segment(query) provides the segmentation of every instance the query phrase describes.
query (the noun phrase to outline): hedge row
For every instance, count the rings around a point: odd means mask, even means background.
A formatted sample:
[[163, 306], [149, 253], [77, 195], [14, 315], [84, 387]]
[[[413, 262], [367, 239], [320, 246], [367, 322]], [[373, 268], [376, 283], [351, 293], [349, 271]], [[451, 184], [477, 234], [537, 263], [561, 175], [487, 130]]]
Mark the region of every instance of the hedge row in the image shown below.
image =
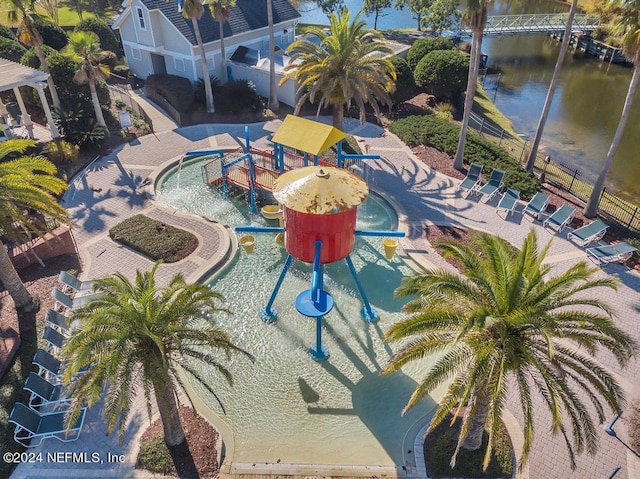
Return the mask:
[[163, 223], [140, 214], [137, 214], [123, 221], [109, 230], [109, 234], [112, 239], [128, 246], [154, 260], [162, 260], [167, 263], [175, 262], [185, 258], [195, 250], [198, 245], [198, 240], [192, 233]]
[[145, 82], [145, 87], [150, 89], [157, 93], [169, 102], [177, 110], [182, 113], [190, 112], [193, 108], [194, 94], [192, 85], [189, 79], [175, 75], [165, 74], [153, 74], [148, 76]]
[[[508, 187], [520, 190], [522, 200], [529, 200], [541, 186], [540, 180], [533, 175], [526, 172], [515, 159], [511, 157], [506, 150], [487, 141], [471, 132], [466, 136], [465, 153], [465, 164], [478, 163], [484, 166], [483, 173], [487, 178], [495, 167], [506, 172], [504, 182]], [[453, 157], [456, 153], [460, 130], [459, 126], [433, 115], [423, 115], [403, 118], [392, 123], [388, 129], [394, 133], [403, 141], [410, 146], [425, 145], [431, 146]]]

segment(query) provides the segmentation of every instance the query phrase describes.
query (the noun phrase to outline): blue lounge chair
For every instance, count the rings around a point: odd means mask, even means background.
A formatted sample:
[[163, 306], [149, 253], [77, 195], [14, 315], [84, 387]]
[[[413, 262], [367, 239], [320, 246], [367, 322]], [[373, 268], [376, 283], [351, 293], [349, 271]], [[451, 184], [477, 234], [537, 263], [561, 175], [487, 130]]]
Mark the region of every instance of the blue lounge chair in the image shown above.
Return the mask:
[[88, 291], [92, 289], [93, 285], [93, 281], [90, 280], [86, 281], [82, 281], [76, 278], [76, 277], [65, 271], [60, 271], [58, 279], [59, 282], [64, 285], [65, 292], [71, 291], [72, 292], [84, 291]]
[[87, 408], [83, 407], [76, 422], [67, 429], [65, 426], [65, 420], [66, 412], [60, 411], [42, 414], [19, 402], [15, 404], [8, 421], [16, 425], [14, 433], [14, 440], [26, 447], [34, 447], [40, 445], [43, 439], [53, 437], [61, 441], [66, 442], [74, 441], [79, 437], [84, 421]]
[[523, 211], [523, 215], [528, 212], [528, 213], [532, 214], [535, 218], [539, 219], [541, 214], [545, 211], [549, 200], [549, 195], [541, 192], [537, 192], [526, 205]]
[[550, 216], [543, 222], [543, 227], [553, 229], [557, 232], [561, 232], [563, 228], [569, 224], [572, 220], [575, 214], [576, 209], [567, 205], [563, 205], [559, 208]]
[[49, 326], [45, 326], [42, 337], [46, 345], [45, 349], [49, 352], [55, 349], [55, 350], [59, 351], [62, 349], [64, 342], [66, 338], [61, 333], [54, 329]]
[[68, 334], [70, 329], [69, 320], [66, 316], [52, 309], [49, 309], [46, 314], [44, 319], [46, 324], [66, 335]]
[[27, 378], [24, 385], [24, 390], [30, 392], [29, 406], [35, 409], [41, 406], [49, 405], [62, 406], [67, 406], [71, 403], [71, 398], [67, 396], [67, 387], [60, 383], [53, 384], [32, 371]]
[[517, 205], [520, 197], [520, 191], [512, 189], [507, 189], [507, 191], [503, 194], [497, 207], [496, 214], [499, 211], [506, 211], [505, 219], [511, 213], [515, 211]]
[[31, 363], [39, 368], [38, 375], [47, 377], [50, 382], [60, 381], [62, 377], [62, 362], [44, 349], [38, 348]]
[[600, 240], [606, 232], [608, 225], [599, 219], [596, 220], [586, 225], [576, 229], [568, 234], [568, 239], [572, 240], [580, 244], [581, 247], [592, 242]]
[[96, 298], [98, 295], [93, 294], [77, 297], [72, 298], [57, 288], [53, 287], [51, 295], [55, 302], [54, 310], [72, 310], [76, 309], [85, 305], [90, 301]]
[[458, 186], [458, 189], [468, 190], [466, 191], [469, 192], [476, 188], [480, 181], [480, 177], [482, 170], [483, 166], [474, 162], [470, 166], [466, 176]]
[[477, 188], [477, 192], [484, 196], [486, 196], [488, 201], [502, 188], [503, 184], [502, 180], [503, 180], [505, 174], [504, 170], [494, 169], [487, 183], [478, 189]]
[[617, 244], [590, 248], [585, 251], [588, 257], [598, 264], [604, 264], [616, 261], [623, 263], [630, 258], [637, 248], [625, 242], [622, 242]]

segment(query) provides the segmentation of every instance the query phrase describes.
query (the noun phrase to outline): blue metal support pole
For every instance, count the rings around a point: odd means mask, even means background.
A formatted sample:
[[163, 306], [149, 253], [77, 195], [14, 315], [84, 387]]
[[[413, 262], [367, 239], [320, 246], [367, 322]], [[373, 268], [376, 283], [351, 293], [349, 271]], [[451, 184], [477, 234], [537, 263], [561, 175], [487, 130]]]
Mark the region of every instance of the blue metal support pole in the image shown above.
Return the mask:
[[342, 140], [340, 140], [337, 144], [337, 167], [340, 168], [342, 167], [343, 154], [342, 151]]
[[372, 308], [369, 302], [362, 286], [357, 276], [357, 273], [349, 254], [345, 259], [353, 277], [360, 295], [364, 304], [364, 306], [361, 311], [361, 317], [363, 321], [371, 323], [376, 322], [379, 318], [379, 316], [375, 309]]
[[306, 151], [303, 156], [303, 163], [305, 167], [308, 166], [309, 166], [309, 155]]
[[313, 160], [313, 165], [316, 166], [318, 165], [318, 159], [319, 159], [318, 155], [314, 155]]
[[[321, 303], [325, 302], [326, 295], [323, 290], [323, 281], [324, 267], [320, 262], [322, 244], [321, 240], [314, 243], [315, 249], [311, 287], [311, 297], [314, 303]], [[323, 315], [315, 316], [316, 324], [316, 341], [315, 348], [310, 348], [309, 353], [315, 361], [320, 361], [326, 359], [329, 355], [327, 349], [322, 346], [322, 323]], [[326, 307], [326, 304], [317, 304], [321, 308]]]
[[381, 236], [398, 237], [405, 237], [405, 232], [396, 231], [392, 231], [376, 230], [366, 231], [356, 230], [355, 233], [356, 236], [372, 236], [377, 237]]
[[235, 232], [267, 233], [283, 233], [285, 228], [281, 227], [271, 227], [249, 226], [239, 226], [234, 228]]
[[280, 145], [279, 152], [279, 161], [280, 173], [283, 174], [285, 169], [284, 154], [285, 154], [284, 145]]
[[277, 312], [273, 306], [275, 299], [293, 259], [292, 255], [288, 255], [280, 275], [274, 289], [266, 306], [260, 312], [260, 316], [263, 321], [267, 323], [273, 323], [277, 318]]
[[250, 153], [250, 144], [249, 129], [248, 125], [245, 125], [244, 129], [245, 135], [245, 153]]
[[255, 190], [255, 176], [253, 160], [251, 154], [247, 154], [248, 158], [249, 169], [249, 179], [250, 195], [251, 211], [255, 213], [257, 210]]

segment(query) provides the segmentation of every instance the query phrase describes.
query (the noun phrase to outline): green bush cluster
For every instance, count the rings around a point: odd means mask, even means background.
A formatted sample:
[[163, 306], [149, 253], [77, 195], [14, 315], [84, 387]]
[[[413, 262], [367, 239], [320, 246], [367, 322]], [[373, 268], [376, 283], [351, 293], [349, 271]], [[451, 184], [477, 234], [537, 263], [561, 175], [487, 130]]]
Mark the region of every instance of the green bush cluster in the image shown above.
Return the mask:
[[114, 32], [108, 25], [106, 22], [97, 18], [88, 18], [83, 20], [75, 26], [74, 31], [86, 31], [95, 33], [99, 39], [101, 49], [110, 51], [119, 56], [121, 56], [122, 48], [119, 41]]
[[193, 109], [194, 97], [193, 87], [189, 79], [179, 76], [160, 73], [162, 74], [153, 74], [148, 76], [145, 83], [145, 87], [150, 89], [164, 98], [175, 108], [182, 113], [188, 113]]
[[110, 237], [114, 240], [122, 243], [147, 256], [154, 260], [162, 260], [167, 263], [175, 262], [185, 258], [195, 250], [198, 245], [198, 240], [192, 233], [179, 229], [142, 215], [138, 214], [123, 221], [109, 230]]
[[419, 62], [414, 71], [414, 78], [416, 85], [425, 89], [430, 93], [438, 97], [444, 97], [452, 99], [456, 98], [466, 89], [469, 65], [469, 57], [466, 55], [456, 50], [436, 50], [425, 55]]
[[137, 461], [137, 465], [151, 472], [165, 475], [170, 473], [175, 470], [173, 460], [161, 434], [152, 437], [142, 442], [138, 454]]
[[20, 43], [14, 40], [1, 36], [0, 37], [0, 57], [7, 59], [11, 61], [19, 63], [22, 57], [27, 51]]
[[[483, 174], [487, 177], [495, 167], [505, 171], [504, 183], [510, 188], [520, 190], [522, 200], [529, 200], [541, 186], [540, 180], [533, 175], [526, 172], [515, 159], [511, 157], [507, 151], [478, 136], [469, 131], [466, 138], [465, 149], [465, 164], [478, 163], [484, 166]], [[459, 126], [433, 115], [409, 116], [394, 122], [388, 128], [409, 146], [426, 145], [431, 146], [452, 156], [456, 153], [460, 130]]]
[[415, 85], [414, 80], [413, 72], [408, 63], [405, 59], [396, 56], [392, 56], [390, 60], [394, 67], [396, 72], [396, 92], [400, 92], [407, 89], [411, 88]]
[[222, 113], [236, 114], [245, 113], [257, 113], [264, 110], [264, 104], [261, 98], [257, 92], [254, 84], [247, 80], [241, 79], [225, 84], [220, 93], [214, 96], [214, 103], [217, 112]]
[[17, 38], [14, 33], [13, 30], [6, 26], [2, 24], [0, 24], [0, 37], [2, 38], [6, 38], [12, 40], [17, 41]]
[[[41, 36], [44, 44], [58, 51], [63, 49], [68, 43], [68, 37], [65, 31], [59, 26], [54, 23], [47, 20], [42, 17], [36, 17], [34, 20], [34, 26]], [[17, 33], [18, 39], [20, 36], [21, 30], [19, 29]]]
[[451, 38], [440, 37], [421, 38], [414, 42], [407, 53], [407, 62], [413, 71], [414, 70], [422, 58], [427, 54], [433, 51], [442, 50], [450, 50], [454, 49], [454, 44]]
[[45, 149], [45, 154], [50, 161], [57, 165], [64, 163], [73, 163], [77, 161], [79, 154], [79, 147], [76, 145], [64, 140], [62, 140], [58, 143], [51, 141], [47, 143]]
[[424, 449], [428, 477], [454, 477], [477, 478], [502, 478], [513, 477], [513, 450], [509, 436], [503, 424], [499, 426], [493, 441], [493, 449], [490, 461], [486, 471], [481, 470], [488, 439], [488, 433], [484, 433], [482, 446], [477, 450], [471, 451], [461, 448], [458, 454], [455, 468], [450, 468], [450, 461], [455, 450], [460, 431], [461, 420], [457, 421], [453, 427], [449, 426], [451, 419], [450, 415], [427, 436]]
[[130, 72], [130, 68], [126, 65], [117, 65], [112, 69], [112, 73], [113, 73], [121, 77], [127, 78], [128, 77]]

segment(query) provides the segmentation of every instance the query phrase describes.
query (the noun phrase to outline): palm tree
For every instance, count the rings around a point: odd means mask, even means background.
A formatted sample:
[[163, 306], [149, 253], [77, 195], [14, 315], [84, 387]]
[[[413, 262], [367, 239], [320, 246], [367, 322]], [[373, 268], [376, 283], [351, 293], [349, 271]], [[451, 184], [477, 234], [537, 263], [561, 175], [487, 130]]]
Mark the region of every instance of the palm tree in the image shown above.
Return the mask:
[[52, 76], [50, 74], [47, 61], [42, 49], [43, 41], [42, 37], [34, 24], [35, 6], [36, 0], [4, 0], [9, 7], [8, 16], [8, 20], [12, 23], [20, 22], [21, 30], [19, 40], [26, 45], [33, 46], [43, 71], [49, 74], [47, 81], [53, 104], [57, 111], [62, 111], [62, 107], [57, 92]]
[[[47, 231], [47, 225], [34, 219], [33, 210], [61, 222], [69, 222], [66, 210], [58, 204], [54, 195], [59, 195], [67, 188], [67, 184], [55, 176], [57, 169], [51, 162], [40, 156], [24, 155], [27, 151], [36, 146], [36, 142], [32, 140], [12, 139], [0, 144], [0, 209], [3, 213], [0, 217], [0, 230], [4, 239], [21, 244], [34, 233], [42, 237]], [[38, 306], [22, 282], [8, 255], [5, 245], [0, 243], [0, 280], [14, 301], [17, 310], [28, 310]], [[17, 159], [9, 160], [17, 155], [23, 155]]]
[[[480, 448], [484, 428], [490, 435], [484, 461], [485, 469], [490, 457], [493, 438], [511, 388], [516, 387], [524, 418], [524, 443], [519, 467], [526, 463], [533, 441], [533, 392], [538, 391], [552, 414], [552, 434], [560, 433], [564, 436], [573, 468], [576, 454], [586, 450], [593, 454], [597, 446], [597, 430], [589, 412], [594, 409], [600, 422], [606, 419], [602, 401], [618, 413], [624, 401], [623, 391], [612, 374], [591, 356], [600, 347], [607, 349], [622, 366], [636, 353], [637, 345], [633, 338], [615, 325], [608, 305], [594, 297], [595, 288], [616, 288], [616, 281], [611, 277], [594, 278], [595, 270], [580, 262], [559, 275], [550, 277], [551, 267], [543, 263], [551, 243], [539, 252], [535, 233], [531, 230], [519, 251], [500, 238], [486, 233], [480, 234], [468, 246], [449, 241], [442, 244], [445, 256], [456, 259], [461, 266], [462, 275], [442, 270], [429, 270], [404, 279], [395, 294], [400, 297], [418, 297], [404, 307], [411, 316], [393, 325], [386, 333], [387, 340], [403, 342], [383, 372], [390, 373], [413, 361], [430, 357], [431, 366], [409, 400], [405, 412], [440, 385], [449, 384], [430, 425], [432, 431], [453, 408], [463, 414], [461, 431], [452, 465], [460, 447], [472, 450]], [[568, 417], [572, 432], [567, 431], [563, 410]]]
[[542, 136], [556, 88], [560, 78], [560, 74], [568, 48], [571, 35], [571, 31], [574, 17], [577, 10], [577, 0], [572, 0], [566, 27], [552, 78], [550, 83], [534, 138], [531, 149], [525, 167], [526, 171], [532, 174], [539, 147]]
[[[163, 424], [165, 442], [169, 446], [179, 445], [186, 439], [178, 412], [177, 393], [185, 387], [179, 371], [184, 371], [203, 385], [220, 402], [219, 398], [190, 360], [195, 360], [220, 373], [231, 384], [232, 374], [215, 355], [214, 350], [220, 350], [228, 360], [231, 353], [240, 353], [253, 360], [251, 355], [233, 344], [225, 332], [215, 325], [213, 314], [227, 311], [218, 306], [223, 300], [221, 295], [200, 284], [187, 284], [181, 274], [175, 275], [166, 287], [157, 287], [155, 275], [160, 263], [158, 261], [149, 272], [137, 272], [133, 284], [121, 272], [96, 281], [93, 289], [98, 296], [82, 308], [74, 311], [73, 318], [80, 320], [81, 324], [64, 346], [63, 356], [68, 359], [64, 377], [65, 382], [73, 384], [70, 422], [74, 421], [82, 404], [94, 405], [101, 397], [105, 398], [103, 413], [110, 434], [117, 422], [121, 441], [125, 432], [131, 405], [140, 387], [146, 399], [148, 411], [152, 410], [150, 397], [154, 396]], [[88, 370], [74, 381], [74, 377], [83, 369]]]
[[477, 85], [477, 81], [483, 34], [487, 21], [487, 8], [488, 0], [469, 0], [467, 3], [467, 8], [463, 16], [463, 24], [471, 28], [472, 32], [472, 41], [467, 86], [464, 105], [463, 118], [456, 154], [454, 160], [454, 168], [461, 169], [464, 167], [464, 151], [467, 131]]
[[274, 35], [273, 12], [272, 0], [267, 0], [267, 12], [269, 35], [269, 50], [270, 68], [269, 72], [270, 76], [269, 105], [269, 109], [275, 112], [279, 111], [279, 103], [277, 93], [277, 88], [275, 74], [275, 44]]
[[231, 15], [231, 7], [235, 6], [236, 4], [235, 0], [208, 0], [207, 2], [213, 19], [219, 23], [220, 50], [222, 61], [222, 75], [223, 83], [228, 83], [228, 77], [226, 67], [226, 57], [224, 41], [224, 23], [228, 21]]
[[350, 23], [350, 11], [345, 7], [340, 14], [331, 13], [329, 33], [325, 32], [324, 27], [314, 27], [309, 29], [309, 34], [317, 38], [318, 43], [305, 39], [296, 40], [287, 49], [287, 54], [292, 54], [291, 61], [285, 68], [288, 72], [280, 82], [280, 86], [293, 77], [299, 84], [298, 93], [304, 92], [297, 103], [294, 114], [298, 114], [302, 106], [307, 99], [314, 103], [317, 95], [321, 97], [318, 103], [318, 113], [323, 107], [331, 106], [333, 110], [333, 126], [339, 129], [343, 129], [344, 107], [354, 103], [360, 108], [360, 122], [365, 123], [365, 104], [369, 102], [378, 117], [380, 116], [378, 102], [391, 106], [390, 94], [395, 87], [396, 76], [394, 67], [386, 55], [390, 55], [392, 51], [382, 40], [380, 32], [365, 29], [366, 22], [360, 19], [360, 13]]
[[74, 76], [74, 81], [80, 84], [88, 82], [95, 114], [97, 122], [106, 129], [107, 127], [102, 111], [96, 88], [96, 83], [104, 80], [111, 74], [108, 65], [101, 63], [103, 52], [100, 47], [100, 42], [98, 37], [94, 32], [79, 31], [69, 33], [69, 44], [64, 48], [64, 53], [75, 61], [79, 63], [79, 67]]
[[202, 0], [183, 0], [181, 8], [182, 16], [187, 19], [191, 20], [200, 54], [202, 66], [203, 78], [205, 88], [206, 102], [206, 106], [207, 112], [212, 113], [216, 110], [214, 110], [213, 94], [210, 80], [209, 79], [210, 77], [206, 55], [199, 28], [198, 21], [204, 13], [204, 8]]
[[627, 57], [634, 65], [631, 79], [619, 122], [611, 144], [607, 154], [603, 168], [595, 183], [590, 197], [584, 210], [584, 215], [590, 218], [596, 216], [600, 198], [608, 172], [619, 146], [625, 128], [627, 123], [640, 79], [640, 0], [618, 0], [615, 5], [620, 9], [621, 14], [617, 21], [615, 31], [623, 35], [623, 51]]

